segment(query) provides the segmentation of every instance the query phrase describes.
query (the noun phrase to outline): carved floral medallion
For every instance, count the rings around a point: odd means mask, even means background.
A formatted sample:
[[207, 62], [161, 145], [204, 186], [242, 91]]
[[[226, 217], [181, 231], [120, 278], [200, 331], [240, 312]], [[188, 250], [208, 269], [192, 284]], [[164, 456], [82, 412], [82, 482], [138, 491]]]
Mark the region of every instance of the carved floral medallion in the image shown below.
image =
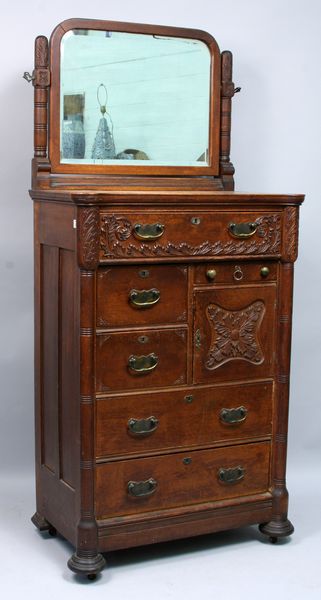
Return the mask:
[[257, 365], [263, 363], [264, 357], [258, 336], [260, 327], [265, 311], [265, 307], [263, 302], [259, 300], [241, 310], [230, 311], [214, 304], [209, 305], [206, 310], [206, 315], [211, 327], [212, 333], [212, 340], [205, 364], [207, 369], [212, 370], [233, 359], [241, 359]]

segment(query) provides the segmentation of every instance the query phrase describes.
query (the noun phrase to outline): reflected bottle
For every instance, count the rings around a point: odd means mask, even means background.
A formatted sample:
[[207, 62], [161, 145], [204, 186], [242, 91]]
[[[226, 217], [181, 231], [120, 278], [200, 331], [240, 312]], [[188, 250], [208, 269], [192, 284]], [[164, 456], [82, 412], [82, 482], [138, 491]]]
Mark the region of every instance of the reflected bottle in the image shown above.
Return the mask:
[[70, 159], [80, 159], [84, 158], [85, 154], [85, 134], [83, 124], [82, 115], [73, 115], [68, 117], [68, 119], [63, 121], [62, 136], [62, 148], [63, 158]]

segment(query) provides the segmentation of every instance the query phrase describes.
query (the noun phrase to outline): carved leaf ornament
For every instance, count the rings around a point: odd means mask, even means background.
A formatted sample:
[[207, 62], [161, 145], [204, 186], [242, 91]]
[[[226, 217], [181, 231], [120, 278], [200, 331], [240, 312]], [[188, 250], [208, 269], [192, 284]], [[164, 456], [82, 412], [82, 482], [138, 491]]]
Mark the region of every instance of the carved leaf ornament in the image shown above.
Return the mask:
[[102, 216], [101, 239], [100, 245], [102, 252], [103, 258], [126, 258], [168, 256], [176, 256], [185, 255], [189, 256], [224, 255], [240, 255], [271, 254], [280, 253], [281, 247], [281, 218], [279, 214], [259, 217], [255, 222], [257, 226], [257, 235], [249, 240], [232, 240], [223, 241], [219, 240], [213, 241], [207, 240], [198, 245], [194, 246], [186, 242], [169, 242], [142, 243], [135, 241], [124, 244], [132, 235], [133, 225], [126, 217]]

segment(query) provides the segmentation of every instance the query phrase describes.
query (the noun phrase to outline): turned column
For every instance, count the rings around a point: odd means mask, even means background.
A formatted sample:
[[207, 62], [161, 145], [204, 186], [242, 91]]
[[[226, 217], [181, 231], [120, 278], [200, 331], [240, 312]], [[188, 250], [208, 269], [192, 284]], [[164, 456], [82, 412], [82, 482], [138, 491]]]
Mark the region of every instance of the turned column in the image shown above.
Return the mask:
[[68, 565], [71, 570], [79, 574], [86, 574], [92, 579], [105, 565], [105, 560], [102, 555], [98, 553], [98, 531], [94, 508], [95, 466], [94, 431], [95, 405], [94, 355], [95, 333], [95, 272], [98, 266], [99, 254], [99, 209], [95, 207], [78, 209], [78, 260], [80, 271], [80, 369], [81, 376], [80, 381], [80, 517], [77, 527], [77, 544], [76, 551], [68, 561]]
[[277, 358], [276, 367], [275, 412], [276, 418], [274, 424], [272, 451], [272, 490], [273, 498], [272, 517], [270, 522], [260, 525], [260, 530], [274, 541], [279, 537], [284, 537], [293, 533], [294, 527], [287, 517], [288, 511], [288, 492], [286, 486], [287, 432], [288, 428], [289, 394], [290, 361], [291, 355], [292, 309], [293, 299], [293, 278], [294, 262], [297, 257], [298, 235], [298, 207], [289, 207], [285, 209], [283, 235], [284, 240], [282, 258], [279, 269], [278, 313], [277, 318]]

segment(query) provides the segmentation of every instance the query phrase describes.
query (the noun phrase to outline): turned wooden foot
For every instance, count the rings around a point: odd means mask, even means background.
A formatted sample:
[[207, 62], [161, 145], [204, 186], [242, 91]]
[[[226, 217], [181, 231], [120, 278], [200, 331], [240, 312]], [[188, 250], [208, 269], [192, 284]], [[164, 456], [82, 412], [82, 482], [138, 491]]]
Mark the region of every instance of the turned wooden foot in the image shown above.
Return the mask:
[[262, 533], [270, 538], [271, 543], [276, 543], [279, 537], [285, 537], [289, 536], [294, 532], [294, 528], [291, 522], [287, 519], [283, 521], [271, 520], [270, 522], [259, 525], [259, 528]]
[[37, 512], [31, 517], [31, 519], [32, 523], [41, 531], [49, 531], [53, 528], [49, 522], [41, 515]]
[[96, 579], [96, 575], [105, 567], [106, 562], [104, 558], [100, 553], [92, 557], [82, 557], [76, 553], [71, 556], [67, 564], [70, 570], [79, 575], [87, 576], [88, 580], [92, 580]]

